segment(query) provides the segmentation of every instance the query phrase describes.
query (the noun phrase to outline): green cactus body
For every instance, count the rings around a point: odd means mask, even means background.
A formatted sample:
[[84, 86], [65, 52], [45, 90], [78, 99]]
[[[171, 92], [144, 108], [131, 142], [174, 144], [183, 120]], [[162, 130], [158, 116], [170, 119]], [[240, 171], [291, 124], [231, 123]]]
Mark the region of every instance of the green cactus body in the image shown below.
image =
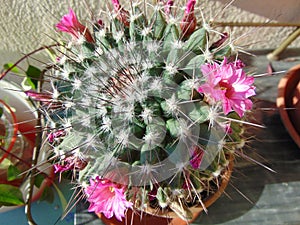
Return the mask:
[[[96, 175], [127, 186], [127, 194], [136, 206], [151, 205], [176, 211], [182, 218], [190, 219], [191, 215], [187, 208], [187, 203], [182, 203], [183, 199], [193, 205], [203, 201], [209, 192], [210, 182], [217, 183], [228, 163], [227, 155], [241, 139], [241, 128], [239, 123], [234, 124], [230, 136], [220, 125], [225, 121], [219, 120], [212, 121], [212, 108], [219, 114], [218, 105], [212, 107], [205, 96], [197, 91], [196, 85], [204, 81], [200, 66], [208, 61], [203, 53], [209, 42], [209, 32], [203, 28], [198, 28], [188, 37], [184, 37], [178, 24], [169, 21], [162, 8], [156, 8], [148, 19], [137, 5], [132, 10], [129, 28], [116, 18], [104, 28], [94, 28], [95, 43], [84, 42], [67, 48], [66, 59], [63, 63], [57, 63], [51, 73], [59, 79], [52, 85], [59, 94], [57, 99], [64, 107], [49, 110], [47, 121], [56, 129], [66, 129], [66, 135], [52, 143], [59, 155], [77, 154], [90, 163], [79, 174], [79, 182], [89, 182], [90, 178]], [[193, 150], [196, 145], [205, 152], [198, 168], [193, 168], [190, 162], [196, 154]], [[226, 47], [215, 53], [219, 58], [223, 51], [226, 56], [231, 51]], [[176, 189], [189, 190], [181, 196], [173, 196]], [[156, 197], [148, 198], [150, 192], [157, 193]]]

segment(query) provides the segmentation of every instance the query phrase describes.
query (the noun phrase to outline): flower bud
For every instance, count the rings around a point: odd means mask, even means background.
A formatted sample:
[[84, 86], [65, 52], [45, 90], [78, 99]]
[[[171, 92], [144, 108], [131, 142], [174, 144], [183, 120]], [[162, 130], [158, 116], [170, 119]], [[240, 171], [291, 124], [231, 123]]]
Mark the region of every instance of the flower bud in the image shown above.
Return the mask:
[[182, 30], [183, 37], [186, 37], [193, 33], [196, 27], [197, 23], [196, 16], [195, 18], [194, 11], [194, 7], [196, 3], [196, 0], [189, 0], [187, 4], [186, 3], [186, 7], [183, 18], [180, 24], [181, 32]]
[[129, 27], [130, 24], [129, 19], [129, 12], [124, 9], [122, 9], [124, 8], [120, 5], [119, 0], [112, 0], [112, 5], [113, 3], [115, 13], [117, 13], [117, 19], [127, 27]]
[[165, 15], [170, 15], [172, 7], [174, 3], [174, 1], [172, 0], [168, 0], [165, 4], [164, 9], [165, 13], [167, 14]]
[[71, 9], [70, 8], [69, 14], [64, 15], [61, 20], [56, 26], [60, 31], [68, 33], [72, 35], [75, 39], [79, 39], [80, 35], [83, 35], [85, 38], [87, 42], [95, 43], [94, 42], [94, 40], [90, 32], [87, 27], [86, 27], [78, 21], [78, 20], [73, 10]]

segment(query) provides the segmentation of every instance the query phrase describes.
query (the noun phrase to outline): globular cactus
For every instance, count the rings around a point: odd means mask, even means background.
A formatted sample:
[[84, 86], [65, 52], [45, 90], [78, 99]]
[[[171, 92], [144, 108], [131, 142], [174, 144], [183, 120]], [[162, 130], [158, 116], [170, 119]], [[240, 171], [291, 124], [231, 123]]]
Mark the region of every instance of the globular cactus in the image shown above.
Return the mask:
[[[54, 94], [45, 101], [41, 110], [45, 112], [49, 133], [48, 140], [53, 149], [56, 172], [71, 170], [79, 171], [78, 182], [84, 189], [88, 199], [91, 203], [90, 211], [103, 212], [108, 217], [114, 215], [121, 220], [127, 207], [143, 210], [148, 207], [158, 207], [175, 211], [181, 218], [190, 219], [191, 213], [187, 206], [202, 204], [207, 196], [216, 191], [224, 170], [230, 161], [228, 155], [233, 154], [237, 145], [242, 141], [242, 127], [240, 122], [245, 111], [250, 109], [252, 104], [249, 98], [254, 95], [253, 78], [245, 74], [241, 61], [237, 60], [230, 62], [231, 50], [225, 33], [220, 41], [212, 43], [209, 38], [211, 30], [207, 26], [197, 27], [197, 20], [194, 13], [196, 0], [189, 0], [183, 10], [174, 6], [173, 1], [159, 2], [145, 13], [144, 8], [149, 3], [134, 4], [127, 10], [117, 0], [113, 0], [114, 11], [108, 17], [107, 21], [101, 20], [93, 24], [93, 32], [79, 22], [72, 10], [58, 23], [57, 28], [72, 35], [72, 41], [64, 45], [64, 50], [60, 52], [58, 60], [45, 75], [50, 79]], [[121, 206], [116, 208], [107, 205], [112, 201]]]

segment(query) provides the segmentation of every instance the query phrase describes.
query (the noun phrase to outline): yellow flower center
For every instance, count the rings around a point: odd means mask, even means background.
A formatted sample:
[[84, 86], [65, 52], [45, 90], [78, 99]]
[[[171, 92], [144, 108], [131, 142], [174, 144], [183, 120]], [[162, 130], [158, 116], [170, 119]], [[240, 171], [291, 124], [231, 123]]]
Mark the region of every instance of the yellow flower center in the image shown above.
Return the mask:
[[109, 187], [110, 192], [112, 192], [113, 193], [115, 189], [113, 188], [115, 187]]

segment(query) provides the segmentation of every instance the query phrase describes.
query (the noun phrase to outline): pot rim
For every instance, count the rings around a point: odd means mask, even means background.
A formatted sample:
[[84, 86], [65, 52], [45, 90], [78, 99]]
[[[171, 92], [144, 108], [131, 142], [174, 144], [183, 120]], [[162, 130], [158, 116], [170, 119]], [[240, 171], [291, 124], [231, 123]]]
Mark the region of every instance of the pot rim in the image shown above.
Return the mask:
[[[228, 184], [233, 170], [234, 164], [234, 153], [229, 153], [228, 156], [229, 163], [228, 164], [225, 168], [222, 175], [221, 176], [221, 183], [217, 191], [211, 195], [205, 200], [203, 202], [204, 207], [200, 204], [200, 203], [194, 206], [190, 207], [189, 208], [193, 214], [193, 219], [188, 222], [192, 222], [204, 209], [205, 208], [203, 207], [207, 208], [213, 204], [224, 192]], [[144, 211], [149, 214], [156, 216], [168, 218], [179, 218], [179, 217], [175, 212], [171, 211], [172, 210], [166, 211], [158, 210], [153, 208], [147, 207]]]
[[288, 105], [287, 98], [291, 98], [290, 93], [288, 91], [290, 87], [290, 90], [294, 90], [296, 88], [300, 81], [300, 64], [297, 65], [289, 69], [287, 73], [281, 78], [278, 84], [278, 93], [276, 101], [277, 109], [278, 107], [280, 115], [283, 123], [292, 138], [298, 146], [300, 149], [300, 135], [294, 127], [290, 118], [288, 110], [287, 110], [290, 106]]

